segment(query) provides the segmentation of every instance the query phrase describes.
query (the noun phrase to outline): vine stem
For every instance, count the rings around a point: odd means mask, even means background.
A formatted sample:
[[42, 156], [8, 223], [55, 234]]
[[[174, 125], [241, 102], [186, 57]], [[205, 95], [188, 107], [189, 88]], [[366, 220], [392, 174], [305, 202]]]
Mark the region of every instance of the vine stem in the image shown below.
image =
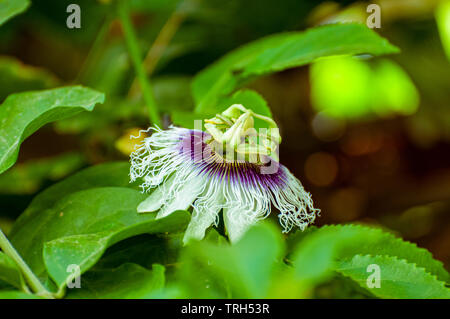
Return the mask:
[[[150, 48], [143, 62], [147, 75], [150, 76], [153, 72], [162, 56], [165, 50], [173, 38], [180, 26], [184, 21], [187, 15], [188, 8], [194, 0], [185, 0], [181, 2], [170, 16], [160, 31]], [[135, 96], [138, 92], [138, 84], [137, 80], [134, 80], [128, 93], [128, 96]]]
[[16, 264], [21, 271], [32, 290], [36, 294], [43, 297], [48, 298], [53, 298], [51, 293], [45, 288], [29, 267], [18, 253], [4, 234], [0, 228], [0, 247], [4, 253], [12, 259]]
[[157, 106], [153, 94], [151, 85], [144, 68], [141, 57], [138, 41], [129, 16], [128, 0], [119, 0], [117, 7], [118, 16], [121, 22], [127, 47], [142, 91], [144, 100], [147, 106], [149, 113], [150, 121], [161, 128], [161, 122]]
[[84, 80], [89, 72], [88, 70], [90, 69], [99, 56], [103, 46], [108, 34], [112, 18], [108, 11], [108, 14], [104, 18], [103, 23], [93, 43], [77, 76], [74, 82], [77, 83]]

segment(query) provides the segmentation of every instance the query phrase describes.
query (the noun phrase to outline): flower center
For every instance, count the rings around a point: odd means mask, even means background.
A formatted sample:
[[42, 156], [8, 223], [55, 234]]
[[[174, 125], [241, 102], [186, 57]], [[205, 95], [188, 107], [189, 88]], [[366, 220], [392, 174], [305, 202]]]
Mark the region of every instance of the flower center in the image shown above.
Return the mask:
[[[222, 157], [226, 162], [234, 162], [238, 159], [247, 162], [259, 164], [263, 162], [263, 158], [268, 156], [278, 161], [277, 147], [281, 140], [278, 127], [274, 121], [270, 118], [256, 113], [239, 104], [234, 104], [221, 113], [210, 119], [205, 120], [205, 128], [212, 137], [207, 142], [215, 153]], [[266, 123], [268, 127], [256, 129], [254, 125], [256, 117]]]

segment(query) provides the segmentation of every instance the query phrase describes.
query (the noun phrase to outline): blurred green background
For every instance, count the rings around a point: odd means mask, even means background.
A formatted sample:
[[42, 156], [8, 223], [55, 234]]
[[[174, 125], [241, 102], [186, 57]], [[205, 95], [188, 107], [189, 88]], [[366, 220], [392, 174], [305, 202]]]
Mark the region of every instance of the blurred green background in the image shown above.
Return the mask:
[[[450, 1], [416, 0], [351, 1], [253, 0], [238, 1], [198, 0], [131, 0], [134, 26], [138, 32], [142, 52], [148, 52], [145, 65], [151, 74], [155, 97], [164, 115], [165, 126], [170, 123], [170, 112], [174, 110], [190, 111], [193, 107], [189, 81], [197, 72], [238, 46], [272, 33], [303, 29], [325, 23], [357, 21], [364, 23], [369, 15], [365, 10], [370, 2], [381, 6], [381, 28], [375, 30], [402, 50], [398, 55], [370, 59], [364, 56], [355, 58], [341, 57], [323, 59], [312, 65], [285, 71], [250, 82], [247, 86], [259, 92], [268, 101], [283, 136], [279, 159], [302, 181], [323, 213], [315, 225], [361, 221], [385, 226], [428, 249], [449, 268], [450, 256]], [[81, 10], [81, 29], [68, 29], [66, 7], [75, 1], [35, 0], [25, 13], [9, 21], [0, 28], [0, 101], [15, 92], [80, 83], [106, 93], [106, 103], [93, 111], [43, 128], [23, 143], [17, 164], [0, 177], [0, 227], [6, 230], [40, 190], [83, 167], [112, 160], [126, 160], [131, 149], [128, 136], [149, 125], [147, 112], [138, 88], [134, 83], [134, 73], [123, 39], [120, 24], [114, 18], [109, 1], [78, 0]]]

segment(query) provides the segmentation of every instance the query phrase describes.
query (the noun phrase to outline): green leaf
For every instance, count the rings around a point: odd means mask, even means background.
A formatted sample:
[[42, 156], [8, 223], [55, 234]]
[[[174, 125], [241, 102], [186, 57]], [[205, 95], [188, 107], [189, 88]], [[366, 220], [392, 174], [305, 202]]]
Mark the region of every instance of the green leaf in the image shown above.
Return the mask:
[[[251, 228], [240, 241], [233, 245], [225, 244], [215, 244], [206, 241], [195, 243], [189, 247], [182, 258], [183, 265], [180, 275], [186, 282], [186, 289], [190, 292], [190, 296], [197, 298], [222, 298], [226, 297], [241, 298], [262, 298], [268, 295], [273, 274], [277, 265], [276, 261], [280, 261], [283, 251], [283, 246], [279, 232], [274, 226], [267, 223], [262, 223]], [[193, 278], [192, 273], [197, 275]]]
[[158, 263], [164, 266], [176, 264], [179, 252], [183, 245], [182, 241], [183, 235], [181, 232], [176, 234], [169, 234], [164, 236], [158, 235], [158, 236], [146, 234], [133, 237], [122, 241], [108, 248], [102, 258], [97, 262], [92, 270], [96, 270], [116, 268], [127, 262], [134, 263], [146, 268], [150, 268], [154, 264]]
[[119, 241], [139, 234], [148, 233], [152, 234], [159, 233], [182, 231], [186, 226], [190, 218], [189, 212], [177, 211], [162, 219], [155, 219], [156, 214], [138, 214], [136, 210], [137, 205], [147, 196], [134, 189], [119, 187], [103, 187], [88, 189], [70, 194], [55, 202], [52, 207], [44, 210], [37, 214], [21, 227], [11, 238], [13, 244], [34, 272], [40, 276], [45, 278], [46, 267], [50, 276], [55, 282], [60, 290], [64, 287], [66, 280], [69, 280], [72, 273], [67, 272], [67, 267], [72, 264], [79, 265], [82, 274], [95, 264], [108, 247]]
[[[409, 263], [394, 256], [389, 256], [355, 255], [354, 258], [338, 261], [336, 266], [336, 270], [346, 276], [351, 278], [360, 284], [360, 286], [367, 288], [373, 294], [378, 297], [384, 298], [415, 299], [424, 299], [441, 298], [450, 299], [450, 289], [445, 287], [444, 282], [438, 280], [424, 269], [419, 267], [413, 263]], [[379, 288], [368, 288], [367, 281], [371, 273], [367, 271], [369, 265], [377, 264], [380, 268], [380, 284]]]
[[314, 63], [310, 68], [311, 100], [312, 106], [319, 112], [324, 112], [329, 116], [351, 120], [396, 114], [409, 115], [415, 113], [419, 105], [420, 97], [414, 83], [406, 72], [398, 65], [388, 59], [380, 59], [374, 63], [369, 63], [361, 59], [345, 56], [335, 58], [323, 59]]
[[450, 1], [441, 1], [438, 5], [435, 13], [436, 21], [438, 28], [442, 44], [449, 60], [450, 60]]
[[197, 106], [195, 111], [204, 112], [217, 104], [219, 97], [230, 93], [237, 87], [241, 85], [247, 80], [253, 77], [307, 64], [312, 62], [322, 57], [337, 55], [349, 55], [364, 54], [379, 55], [399, 52], [397, 48], [364, 25], [356, 24], [337, 24], [335, 25], [327, 25], [300, 32], [285, 33], [273, 35], [248, 44], [230, 53], [198, 74], [193, 80], [193, 94]]
[[335, 260], [339, 260], [350, 259], [357, 254], [367, 254], [393, 256], [415, 264], [419, 267], [424, 268], [429, 272], [444, 281], [448, 280], [449, 275], [441, 263], [433, 258], [430, 252], [413, 244], [396, 237], [392, 234], [384, 231], [378, 228], [356, 225], [334, 225], [323, 227], [314, 231], [300, 242], [296, 251], [292, 256], [298, 277], [307, 280], [316, 281], [326, 276], [333, 267]]
[[[257, 92], [249, 89], [242, 89], [244, 90], [239, 90], [229, 97], [225, 97], [213, 108], [208, 109], [208, 113], [191, 112], [179, 110], [173, 110], [171, 113], [173, 123], [184, 127], [194, 129], [194, 120], [202, 121], [205, 119], [214, 117], [217, 114], [222, 112], [230, 106], [234, 104], [241, 104], [247, 108], [252, 110], [256, 113], [265, 116], [272, 117], [271, 111], [265, 99]], [[259, 119], [255, 119], [255, 128], [267, 127], [267, 124], [263, 121]]]
[[[216, 113], [221, 113], [230, 106], [234, 104], [241, 104], [245, 107], [253, 111], [258, 114], [263, 116], [272, 117], [271, 111], [266, 101], [260, 94], [252, 90], [247, 89], [243, 90], [236, 91], [231, 97], [229, 97], [222, 99], [218, 106]], [[254, 119], [255, 123], [255, 128], [267, 127], [267, 123], [259, 119]]]
[[4, 290], [0, 291], [0, 299], [42, 299], [42, 298], [36, 295], [32, 294], [28, 294], [20, 291], [12, 290], [11, 291], [7, 290]]
[[151, 298], [160, 290], [164, 287], [165, 279], [165, 268], [159, 264], [154, 264], [151, 271], [138, 265], [130, 263], [126, 263], [117, 268], [112, 269], [92, 270], [83, 275], [81, 279], [81, 288], [77, 289], [73, 288], [68, 290], [67, 298], [86, 299], [144, 299]]
[[[203, 120], [208, 118], [212, 118], [215, 114], [211, 113], [200, 113], [192, 111], [174, 110], [170, 112], [171, 120], [174, 124], [185, 128], [192, 129], [204, 129], [203, 124]], [[196, 121], [199, 121], [198, 124], [196, 124]]]
[[20, 14], [21, 13], [27, 9], [30, 4], [30, 0], [0, 0], [0, 26], [6, 22], [8, 20], [16, 15]]
[[0, 121], [1, 125], [0, 132], [0, 173], [2, 173], [14, 164], [18, 155], [20, 144], [29, 136], [45, 124], [72, 116], [85, 110], [91, 111], [97, 103], [103, 103], [104, 99], [104, 95], [91, 89], [78, 86], [67, 87], [42, 91], [26, 92], [10, 95], [0, 107]]
[[52, 207], [56, 201], [72, 193], [82, 190], [99, 187], [111, 186], [124, 187], [134, 185], [129, 183], [129, 163], [125, 162], [112, 162], [89, 167], [51, 186], [36, 196], [27, 208], [16, 221], [13, 226], [9, 235], [10, 238], [13, 242], [15, 237], [25, 236], [27, 229], [26, 224], [33, 223], [33, 218], [44, 210]]
[[11, 258], [4, 254], [5, 253], [0, 252], [0, 281], [6, 282], [19, 289], [22, 289], [25, 285], [25, 283], [21, 273], [17, 266]]

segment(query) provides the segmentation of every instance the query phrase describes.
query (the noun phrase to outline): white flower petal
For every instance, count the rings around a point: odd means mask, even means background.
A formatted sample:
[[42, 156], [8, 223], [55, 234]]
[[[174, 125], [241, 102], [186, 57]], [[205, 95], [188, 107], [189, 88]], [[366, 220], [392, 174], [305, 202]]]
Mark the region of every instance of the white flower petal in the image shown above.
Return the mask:
[[211, 179], [205, 183], [203, 192], [193, 204], [194, 209], [192, 215], [191, 220], [186, 230], [183, 240], [185, 244], [193, 239], [200, 240], [204, 238], [206, 229], [213, 224], [217, 224], [218, 219], [218, 215], [224, 204], [223, 185], [215, 180]]
[[156, 218], [162, 218], [177, 210], [184, 210], [188, 209], [197, 197], [202, 191], [202, 184], [204, 183], [204, 179], [199, 177], [195, 177], [188, 180], [181, 178], [173, 183], [173, 188], [162, 195], [167, 198], [169, 198], [158, 213]]
[[226, 230], [228, 234], [229, 238], [232, 243], [236, 243], [245, 233], [246, 231], [260, 219], [261, 214], [252, 210], [248, 211], [244, 211], [239, 208], [224, 208], [223, 212], [223, 216]]
[[158, 187], [143, 201], [138, 205], [137, 209], [138, 213], [143, 213], [152, 212], [156, 211], [160, 209], [164, 202], [164, 194], [163, 187]]
[[140, 213], [154, 212], [160, 209], [166, 201], [167, 190], [171, 188], [176, 181], [175, 176], [172, 176], [166, 180], [163, 184], [155, 188], [151, 194], [142, 202], [138, 205], [137, 210]]
[[206, 229], [216, 222], [220, 209], [202, 209], [200, 210], [194, 209], [191, 220], [186, 230], [184, 235], [183, 242], [186, 244], [192, 240], [200, 240], [204, 238]]

